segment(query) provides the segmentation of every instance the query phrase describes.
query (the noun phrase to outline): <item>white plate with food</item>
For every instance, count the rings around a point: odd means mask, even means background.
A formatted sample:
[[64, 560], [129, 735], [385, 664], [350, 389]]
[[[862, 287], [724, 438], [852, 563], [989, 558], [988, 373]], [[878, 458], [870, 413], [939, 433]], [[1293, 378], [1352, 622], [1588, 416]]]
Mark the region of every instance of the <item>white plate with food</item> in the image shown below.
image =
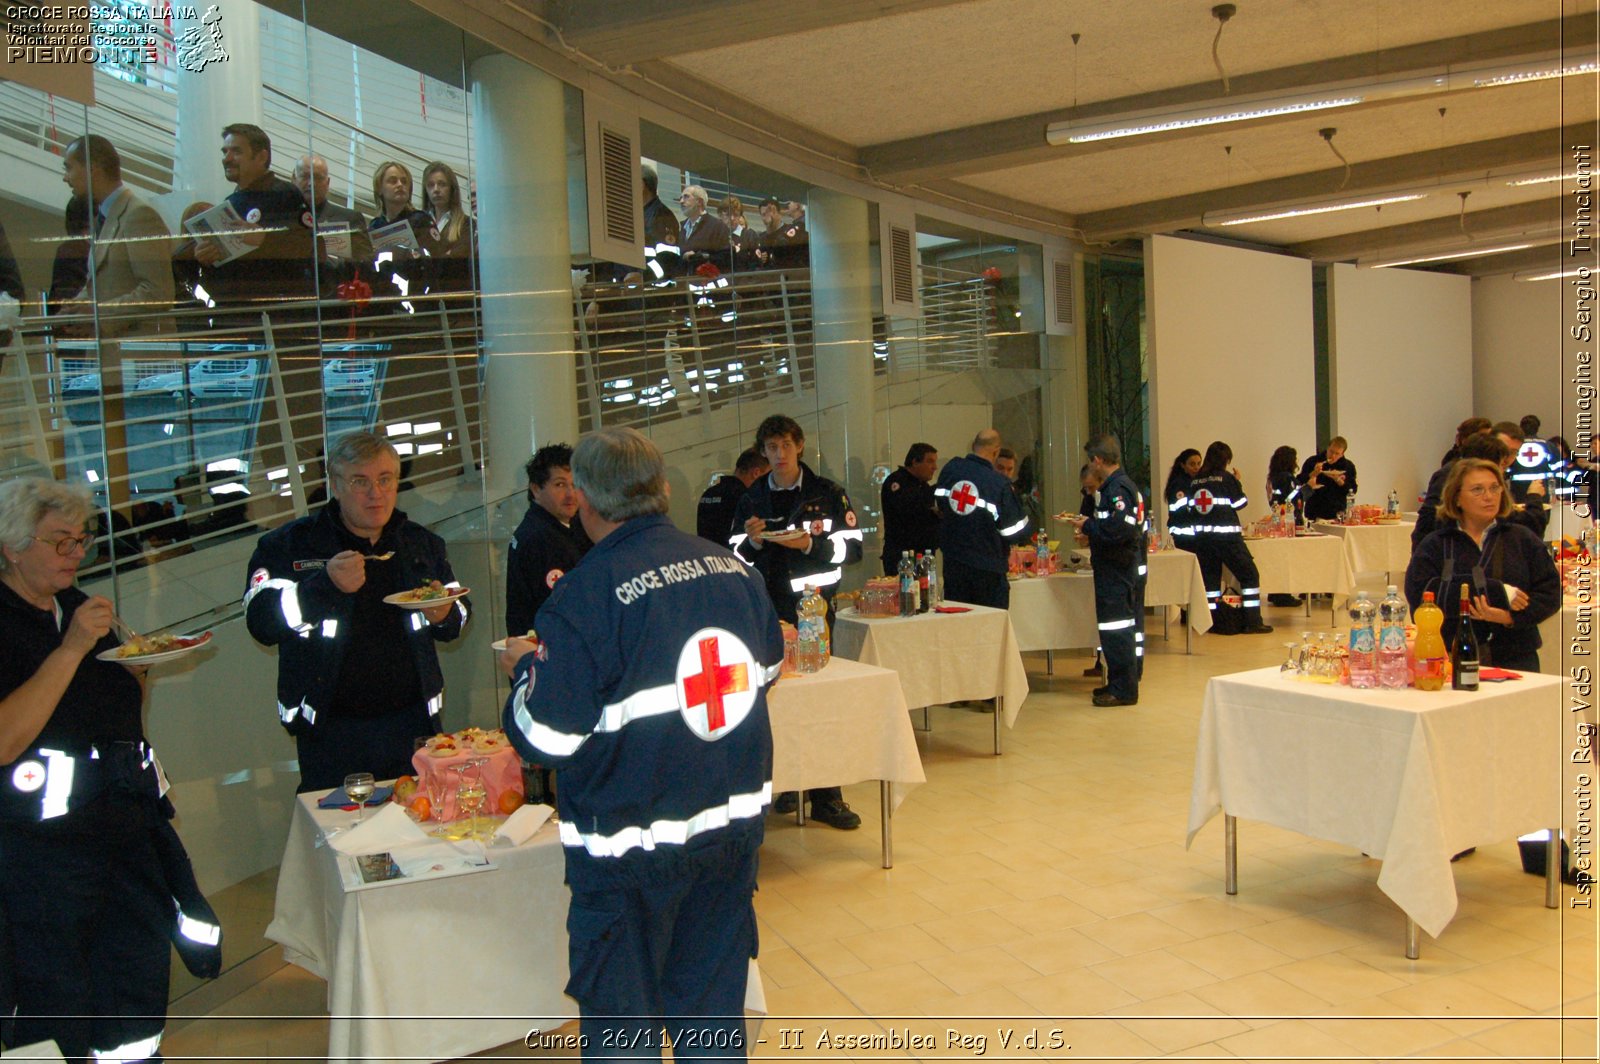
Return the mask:
[[794, 542], [810, 534], [805, 528], [770, 531], [762, 531], [762, 540], [769, 540], [776, 543]]
[[463, 587], [443, 587], [435, 588], [430, 586], [417, 588], [389, 595], [382, 599], [384, 603], [398, 606], [405, 609], [422, 610], [431, 609], [441, 605], [457, 601], [469, 594], [470, 589]]
[[[507, 638], [502, 638], [491, 642], [491, 649], [497, 653], [504, 651], [507, 645]], [[530, 631], [525, 634], [515, 637], [517, 638], [537, 644], [538, 638], [535, 632]]]
[[206, 645], [211, 641], [213, 632], [207, 631], [197, 636], [181, 636], [168, 633], [159, 633], [134, 637], [115, 648], [102, 652], [96, 656], [99, 660], [116, 663], [135, 665], [151, 665], [180, 657]]

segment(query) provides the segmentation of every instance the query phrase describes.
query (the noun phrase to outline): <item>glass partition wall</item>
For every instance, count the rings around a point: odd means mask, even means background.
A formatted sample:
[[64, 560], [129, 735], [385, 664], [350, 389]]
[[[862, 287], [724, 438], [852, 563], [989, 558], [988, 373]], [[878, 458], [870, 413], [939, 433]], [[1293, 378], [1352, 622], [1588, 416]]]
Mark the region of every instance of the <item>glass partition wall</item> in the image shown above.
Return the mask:
[[[410, 6], [218, 0], [215, 18], [153, 25], [155, 61], [95, 69], [93, 105], [78, 104], [14, 83], [0, 83], [0, 137], [24, 171], [0, 191], [0, 215], [26, 286], [22, 318], [0, 363], [0, 476], [43, 475], [91, 487], [104, 539], [81, 581], [140, 631], [212, 629], [215, 649], [156, 670], [147, 705], [147, 728], [172, 782], [179, 828], [226, 929], [227, 966], [276, 960], [264, 935], [299, 768], [275, 707], [277, 655], [251, 640], [241, 619], [247, 561], [259, 535], [326, 502], [328, 442], [353, 429], [384, 433], [404, 459], [399, 508], [446, 538], [456, 576], [473, 591], [474, 618], [460, 640], [442, 647], [446, 727], [494, 726], [505, 691], [487, 644], [502, 634], [505, 544], [528, 506], [522, 467], [533, 448], [615, 424], [647, 432], [668, 457], [674, 522], [692, 529], [698, 495], [751, 444], [762, 417], [784, 412], [805, 428], [807, 465], [847, 488], [868, 538], [846, 588], [880, 571], [879, 486], [913, 442], [932, 442], [944, 459], [966, 453], [974, 432], [995, 424], [1018, 456], [1020, 486], [1046, 514], [1073, 501], [1047, 496], [1073, 414], [1049, 396], [1075, 391], [1057, 339], [1044, 338], [1040, 247], [930, 218], [918, 219], [918, 316], [884, 316], [876, 206], [865, 198], [743, 160], [671, 129], [641, 122], [638, 150], [679, 238], [669, 251], [620, 265], [590, 252], [583, 95]], [[243, 219], [271, 230], [231, 261], [202, 261], [194, 234], [229, 226], [223, 205], [237, 185], [267, 179], [224, 156], [224, 128], [258, 126], [270, 141], [270, 173], [300, 190], [287, 215]], [[159, 214], [160, 229], [126, 234], [69, 209], [67, 147], [91, 134], [116, 148], [124, 188]], [[141, 261], [143, 285], [101, 262]], [[174, 997], [195, 986], [175, 964]]]

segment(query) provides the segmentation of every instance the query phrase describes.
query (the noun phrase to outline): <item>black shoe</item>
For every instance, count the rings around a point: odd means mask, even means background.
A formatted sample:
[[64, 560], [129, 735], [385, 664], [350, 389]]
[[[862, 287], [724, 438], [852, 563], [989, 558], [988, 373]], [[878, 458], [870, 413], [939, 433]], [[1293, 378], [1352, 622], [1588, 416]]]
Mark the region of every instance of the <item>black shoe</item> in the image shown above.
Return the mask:
[[773, 804], [773, 812], [779, 814], [793, 814], [798, 808], [798, 792], [781, 792], [776, 798]]
[[1103, 685], [1093, 689], [1091, 693], [1094, 696], [1101, 696], [1109, 693], [1110, 689], [1109, 685]]
[[840, 830], [854, 830], [860, 827], [861, 819], [842, 799], [835, 799], [822, 804], [813, 802], [811, 806], [811, 819], [823, 823]]
[[1126, 707], [1138, 705], [1138, 698], [1127, 699], [1121, 698], [1107, 691], [1093, 696], [1092, 702], [1094, 706], [1106, 708], [1113, 707]]
[[1264, 624], [1256, 624], [1248, 626], [1243, 629], [1242, 634], [1269, 634], [1275, 630], [1272, 626]]
[[1102, 673], [1102, 668], [1098, 662], [1083, 671], [1083, 677], [1099, 677]]
[[1272, 593], [1268, 595], [1268, 601], [1270, 605], [1281, 607], [1297, 607], [1302, 605], [1302, 601], [1301, 596], [1278, 593]]

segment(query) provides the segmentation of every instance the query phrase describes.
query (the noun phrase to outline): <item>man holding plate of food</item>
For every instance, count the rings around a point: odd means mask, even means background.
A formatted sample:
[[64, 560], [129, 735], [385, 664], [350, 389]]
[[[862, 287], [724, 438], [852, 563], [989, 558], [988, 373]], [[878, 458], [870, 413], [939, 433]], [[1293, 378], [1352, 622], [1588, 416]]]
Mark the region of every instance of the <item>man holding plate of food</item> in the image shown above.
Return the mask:
[[337, 787], [350, 772], [365, 771], [383, 780], [409, 772], [415, 736], [438, 732], [444, 685], [434, 643], [456, 639], [469, 616], [467, 591], [454, 579], [443, 540], [396, 509], [401, 463], [393, 446], [377, 434], [358, 432], [341, 437], [330, 449], [328, 459], [330, 501], [324, 509], [264, 534], [251, 558], [244, 600], [248, 630], [260, 644], [279, 647], [278, 711], [281, 723], [296, 738], [301, 776], [300, 793]]

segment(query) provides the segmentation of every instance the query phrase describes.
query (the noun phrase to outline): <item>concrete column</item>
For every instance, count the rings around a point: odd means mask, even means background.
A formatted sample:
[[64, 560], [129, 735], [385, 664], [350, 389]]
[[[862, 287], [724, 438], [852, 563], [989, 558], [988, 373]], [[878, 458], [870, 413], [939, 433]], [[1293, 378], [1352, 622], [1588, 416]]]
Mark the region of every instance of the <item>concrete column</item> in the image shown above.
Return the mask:
[[[192, 29], [207, 37], [214, 29], [220, 32], [220, 45], [228, 58], [207, 62], [196, 72], [178, 65], [178, 127], [171, 218], [174, 222], [188, 204], [197, 200], [217, 203], [233, 190], [224, 177], [220, 163], [221, 129], [232, 122], [262, 124], [263, 83], [258, 5], [252, 0], [206, 0], [191, 6], [199, 16], [215, 5], [222, 17], [213, 24], [175, 17], [180, 5], [174, 5], [173, 32], [179, 38]], [[305, 149], [304, 142], [274, 146], [274, 171], [286, 178]]]
[[875, 385], [872, 340], [874, 262], [870, 246], [871, 229], [867, 202], [854, 196], [812, 188], [807, 207], [810, 246], [819, 439], [807, 442], [814, 469], [841, 483], [857, 505], [871, 497], [870, 470], [881, 449], [874, 437]]
[[471, 65], [474, 98], [473, 143], [479, 214], [478, 231], [484, 343], [487, 357], [483, 390], [487, 436], [486, 477], [490, 500], [520, 493], [526, 483], [521, 466], [537, 447], [563, 441], [575, 444], [578, 431], [570, 262], [563, 85], [560, 81], [507, 55], [479, 59]]

